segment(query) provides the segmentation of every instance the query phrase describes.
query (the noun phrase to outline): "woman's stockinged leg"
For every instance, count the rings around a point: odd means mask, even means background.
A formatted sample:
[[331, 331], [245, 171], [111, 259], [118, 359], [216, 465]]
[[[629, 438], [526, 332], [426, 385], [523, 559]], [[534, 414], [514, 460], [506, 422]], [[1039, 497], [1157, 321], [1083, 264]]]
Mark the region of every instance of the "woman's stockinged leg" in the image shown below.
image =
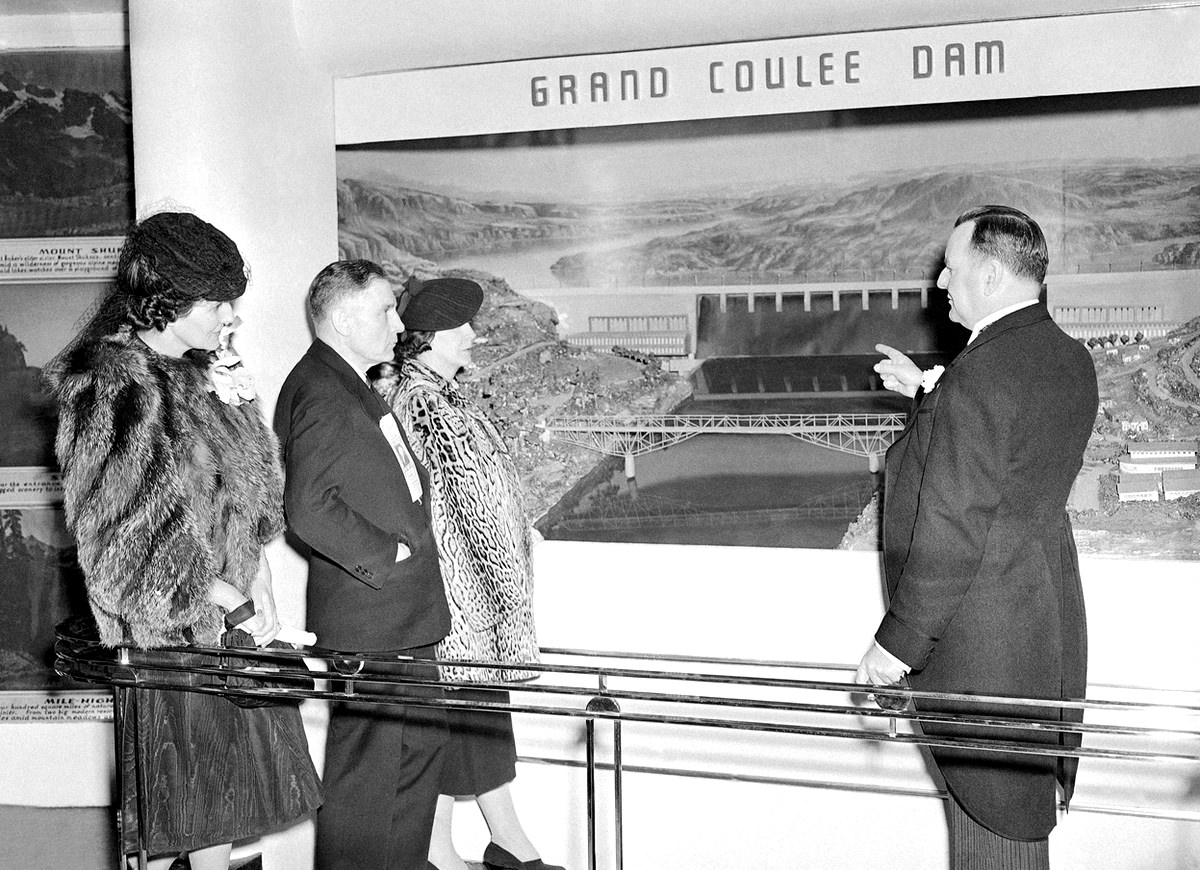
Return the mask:
[[433, 825], [428, 860], [439, 870], [467, 870], [466, 862], [457, 854], [452, 837], [452, 823], [455, 798], [449, 795], [439, 795]]
[[490, 832], [491, 840], [521, 861], [535, 860], [541, 856], [526, 834], [517, 815], [510, 788], [511, 783], [506, 783], [488, 792], [477, 796], [476, 800]]

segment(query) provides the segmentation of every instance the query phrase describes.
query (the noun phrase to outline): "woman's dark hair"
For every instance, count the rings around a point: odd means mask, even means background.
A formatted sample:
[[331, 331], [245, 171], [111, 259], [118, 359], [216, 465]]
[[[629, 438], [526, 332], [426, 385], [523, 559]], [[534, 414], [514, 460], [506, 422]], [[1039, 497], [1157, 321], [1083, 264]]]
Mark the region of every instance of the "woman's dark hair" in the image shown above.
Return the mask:
[[391, 394], [398, 388], [401, 378], [401, 362], [406, 359], [414, 359], [430, 347], [435, 331], [406, 330], [402, 333], [395, 349], [394, 361], [378, 363], [366, 372], [368, 383], [381, 395], [390, 400]]
[[396, 359], [400, 360], [408, 358], [415, 358], [425, 351], [430, 349], [432, 340], [436, 331], [406, 330], [402, 334], [395, 351]]
[[195, 301], [178, 295], [171, 283], [157, 272], [147, 256], [127, 249], [123, 250], [118, 270], [118, 281], [124, 287], [127, 311], [127, 320], [138, 330], [146, 329], [161, 330], [168, 324], [186, 315]]

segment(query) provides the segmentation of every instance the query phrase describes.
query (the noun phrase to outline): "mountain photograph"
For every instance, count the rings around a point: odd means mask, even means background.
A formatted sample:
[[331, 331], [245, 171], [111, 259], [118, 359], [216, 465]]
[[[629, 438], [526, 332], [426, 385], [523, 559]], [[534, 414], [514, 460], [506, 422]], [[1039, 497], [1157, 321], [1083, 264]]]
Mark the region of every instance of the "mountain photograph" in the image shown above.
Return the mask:
[[26, 238], [72, 236], [110, 236], [123, 234], [134, 214], [131, 108], [128, 57], [124, 50], [86, 50], [0, 52], [0, 238]]
[[24, 344], [0, 322], [0, 407], [5, 411], [0, 417], [0, 466], [54, 466], [53, 442], [57, 421], [56, 409], [41, 379], [41, 369], [27, 364]]
[[87, 613], [82, 573], [77, 560], [76, 547], [66, 531], [61, 507], [0, 508], [0, 691], [59, 689], [83, 685], [58, 675], [53, 670], [54, 625], [67, 617]]

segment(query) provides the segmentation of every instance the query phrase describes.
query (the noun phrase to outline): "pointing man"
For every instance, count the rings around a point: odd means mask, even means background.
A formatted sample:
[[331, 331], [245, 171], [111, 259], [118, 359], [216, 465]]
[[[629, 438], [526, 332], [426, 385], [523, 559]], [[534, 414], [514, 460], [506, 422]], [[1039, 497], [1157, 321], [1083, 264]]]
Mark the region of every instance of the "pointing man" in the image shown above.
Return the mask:
[[[922, 373], [906, 356], [881, 344], [878, 349], [889, 357], [876, 365], [887, 387], [916, 398], [908, 427], [887, 452], [885, 472], [882, 549], [890, 605], [855, 675], [858, 683], [889, 686], [907, 674], [914, 689], [1053, 699], [1083, 697], [1086, 685], [1086, 623], [1074, 541], [1065, 506], [1094, 423], [1098, 400], [1095, 372], [1089, 353], [1056, 326], [1039, 300], [1047, 263], [1047, 245], [1038, 224], [1019, 210], [985, 205], [960, 216], [949, 239], [938, 285], [949, 293], [951, 319], [972, 331], [968, 345], [943, 372]], [[1077, 766], [1075, 759], [934, 747], [932, 753], [950, 791], [951, 868], [1048, 868], [1048, 836], [1056, 821], [1056, 779], [1070, 800]], [[931, 736], [1015, 739], [1078, 746], [1078, 737], [925, 722], [922, 729]], [[921, 711], [977, 716], [989, 713], [985, 707], [921, 700]], [[1057, 709], [996, 705], [991, 714], [1023, 718], [1058, 718]], [[1062, 715], [1063, 720], [1078, 721], [1077, 710]]]

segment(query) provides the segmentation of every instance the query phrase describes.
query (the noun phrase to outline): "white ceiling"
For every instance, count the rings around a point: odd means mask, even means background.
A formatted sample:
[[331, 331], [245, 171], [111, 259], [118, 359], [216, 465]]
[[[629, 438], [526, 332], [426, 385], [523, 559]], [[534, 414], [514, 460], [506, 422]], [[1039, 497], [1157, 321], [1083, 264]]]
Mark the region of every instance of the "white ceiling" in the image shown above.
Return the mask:
[[1178, 2], [1121, 0], [912, 0], [772, 0], [768, 2], [717, 2], [706, 0], [422, 0], [291, 0], [298, 38], [306, 51], [332, 75], [347, 76], [394, 70], [543, 57], [717, 43], [1003, 19], [1066, 15], [1157, 6], [1200, 5], [1200, 0]]
[[[306, 0], [188, 0], [207, 3], [215, 16], [223, 4], [270, 3], [292, 8], [298, 39], [315, 62], [334, 75], [345, 76], [404, 69], [567, 55], [885, 29], [1021, 17], [1059, 16], [1154, 6], [1200, 5], [1200, 0], [984, 0], [769, 0], [757, 2], [714, 2], [710, 0]], [[167, 0], [0, 0], [0, 16], [125, 14], [130, 3], [161, 3]]]

